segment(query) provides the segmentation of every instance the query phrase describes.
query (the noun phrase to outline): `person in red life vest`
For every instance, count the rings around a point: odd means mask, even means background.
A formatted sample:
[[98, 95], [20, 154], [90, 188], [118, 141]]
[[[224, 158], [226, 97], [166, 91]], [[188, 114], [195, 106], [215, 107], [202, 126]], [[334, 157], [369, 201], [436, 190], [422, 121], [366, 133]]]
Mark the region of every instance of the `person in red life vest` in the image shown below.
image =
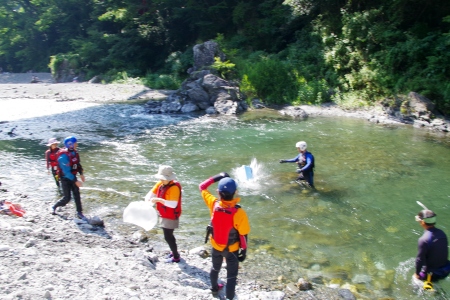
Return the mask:
[[[202, 182], [199, 187], [203, 199], [210, 211], [211, 217], [211, 224], [207, 230], [207, 237], [211, 233], [210, 241], [212, 245], [212, 267], [210, 273], [211, 289], [212, 293], [216, 296], [223, 285], [218, 283], [218, 277], [224, 257], [226, 259], [227, 269], [226, 298], [232, 300], [235, 295], [236, 282], [238, 274], [239, 262], [243, 262], [246, 258], [247, 244], [247, 236], [250, 231], [250, 226], [247, 214], [238, 204], [241, 198], [236, 197], [237, 189], [237, 184], [227, 173], [223, 172]], [[219, 199], [210, 193], [206, 188], [218, 181], [218, 189]]]
[[[56, 209], [61, 206], [64, 206], [71, 201], [71, 192], [73, 195], [77, 212], [77, 217], [84, 220], [87, 220], [83, 214], [82, 205], [80, 195], [80, 188], [85, 180], [85, 176], [83, 174], [83, 169], [77, 149], [78, 145], [77, 140], [74, 136], [69, 136], [64, 141], [65, 148], [61, 149], [58, 153], [58, 170], [61, 182], [63, 193], [63, 197], [57, 203], [52, 206], [52, 214], [56, 214]], [[80, 174], [81, 181], [77, 181], [77, 173]]]
[[60, 149], [58, 146], [60, 142], [55, 138], [50, 138], [47, 145], [49, 148], [45, 151], [46, 165], [48, 173], [49, 175], [50, 173], [50, 169], [55, 180], [57, 186], [60, 187], [60, 184], [58, 172], [58, 165], [57, 158], [58, 152]]
[[180, 263], [180, 256], [174, 234], [174, 230], [179, 227], [179, 221], [182, 211], [182, 189], [179, 182], [175, 181], [176, 176], [171, 166], [161, 165], [159, 168], [158, 173], [154, 176], [159, 180], [147, 194], [145, 197], [145, 201], [149, 201], [155, 204], [160, 217], [160, 225], [163, 230], [164, 237], [170, 248], [171, 252], [166, 258], [165, 262], [170, 263], [174, 262], [176, 263]]

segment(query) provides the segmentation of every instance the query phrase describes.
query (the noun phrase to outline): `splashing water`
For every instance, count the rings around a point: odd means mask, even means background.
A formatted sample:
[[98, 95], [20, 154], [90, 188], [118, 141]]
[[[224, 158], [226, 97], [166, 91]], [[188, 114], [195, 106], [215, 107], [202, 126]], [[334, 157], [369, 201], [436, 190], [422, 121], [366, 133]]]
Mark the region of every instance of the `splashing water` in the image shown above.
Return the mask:
[[232, 169], [232, 176], [237, 180], [241, 193], [249, 190], [253, 191], [257, 191], [261, 189], [264, 178], [268, 177], [264, 170], [264, 166], [260, 163], [258, 163], [257, 159], [253, 158], [249, 166], [243, 165], [240, 167]]
[[449, 299], [444, 289], [442, 289], [438, 283], [434, 283], [434, 291], [427, 291], [423, 289], [424, 281], [414, 278], [414, 268], [415, 258], [411, 258], [407, 260], [399, 263], [399, 264], [395, 269], [396, 274], [394, 280], [397, 288], [401, 288], [406, 290], [410, 290], [417, 295], [420, 299], [432, 299], [436, 300], [441, 299]]

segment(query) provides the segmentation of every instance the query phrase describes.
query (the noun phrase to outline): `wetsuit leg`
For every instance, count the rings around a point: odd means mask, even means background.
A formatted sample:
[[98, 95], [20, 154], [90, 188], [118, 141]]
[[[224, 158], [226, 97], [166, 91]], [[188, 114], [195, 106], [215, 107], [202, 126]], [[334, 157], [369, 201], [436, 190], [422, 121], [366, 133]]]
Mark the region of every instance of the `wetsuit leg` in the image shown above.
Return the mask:
[[304, 170], [303, 174], [305, 179], [312, 188], [314, 188], [314, 172], [312, 171], [307, 171], [305, 172]]
[[309, 176], [309, 180], [308, 181], [311, 187], [314, 188], [315, 188], [314, 185], [314, 173], [315, 172], [311, 171]]
[[238, 270], [239, 262], [237, 258], [238, 254], [238, 251], [234, 252], [230, 252], [226, 257], [227, 267], [227, 278], [226, 293], [227, 299], [233, 299], [235, 295], [235, 291], [238, 273]]
[[82, 213], [82, 211], [83, 211], [81, 202], [80, 191], [79, 187], [74, 184], [76, 183], [72, 183], [72, 191], [76, 207], [77, 212]]
[[64, 178], [61, 179], [61, 184], [63, 192], [63, 197], [52, 207], [56, 208], [61, 206], [65, 206], [66, 204], [70, 202], [71, 198], [72, 187], [73, 183], [71, 180]]
[[219, 251], [213, 248], [212, 249], [212, 267], [210, 272], [210, 276], [211, 286], [213, 291], [218, 291], [218, 278], [220, 270], [222, 265], [223, 259], [222, 252]]
[[173, 256], [173, 258], [178, 259], [180, 256], [177, 250], [177, 247], [176, 240], [173, 233], [174, 233], [174, 229], [161, 228], [163, 229], [164, 237], [169, 246], [170, 250], [171, 249]]
[[57, 172], [56, 170], [52, 168], [52, 171], [53, 177], [57, 186], [60, 187], [60, 183], [56, 176], [57, 176]]

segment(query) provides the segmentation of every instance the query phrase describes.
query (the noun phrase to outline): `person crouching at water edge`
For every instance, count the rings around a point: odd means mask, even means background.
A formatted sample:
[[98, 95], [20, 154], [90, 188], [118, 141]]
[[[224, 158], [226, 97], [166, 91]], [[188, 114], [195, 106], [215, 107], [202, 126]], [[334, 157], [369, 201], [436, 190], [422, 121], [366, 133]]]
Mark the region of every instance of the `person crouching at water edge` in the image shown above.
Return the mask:
[[295, 158], [285, 160], [281, 158], [280, 163], [287, 163], [296, 162], [298, 165], [297, 173], [300, 173], [296, 181], [306, 180], [311, 187], [314, 188], [314, 173], [315, 161], [314, 157], [310, 152], [306, 151], [307, 147], [307, 142], [301, 141], [296, 143], [296, 147], [299, 153]]
[[179, 228], [179, 218], [182, 212], [182, 189], [179, 182], [175, 181], [176, 176], [171, 166], [163, 165], [159, 167], [158, 173], [154, 176], [159, 180], [147, 194], [145, 197], [145, 201], [149, 201], [156, 204], [156, 207], [160, 217], [160, 225], [163, 230], [165, 240], [168, 244], [171, 251], [164, 262], [171, 263], [180, 263], [180, 255], [178, 251], [176, 240], [174, 236], [174, 229]]
[[58, 162], [57, 160], [58, 152], [60, 149], [58, 146], [60, 142], [55, 138], [50, 138], [47, 145], [49, 148], [47, 149], [45, 153], [46, 163], [48, 174], [50, 174], [50, 167], [54, 179], [56, 184], [59, 189], [60, 185], [60, 184], [58, 172]]
[[438, 281], [448, 276], [450, 272], [450, 263], [448, 260], [448, 242], [446, 234], [442, 230], [435, 227], [436, 219], [436, 214], [432, 211], [427, 209], [419, 212], [415, 217], [415, 219], [425, 230], [424, 234], [418, 239], [418, 252], [415, 263], [415, 271], [414, 278], [428, 281], [428, 275], [431, 275], [431, 281]]
[[[72, 135], [64, 140], [64, 144], [66, 148], [62, 149], [58, 152], [58, 172], [60, 177], [63, 193], [63, 197], [57, 203], [52, 206], [52, 214], [56, 215], [56, 209], [61, 206], [64, 206], [71, 201], [71, 192], [73, 195], [77, 212], [77, 217], [84, 220], [87, 220], [83, 214], [80, 192], [80, 188], [85, 181], [85, 177], [83, 174], [83, 169], [77, 149], [78, 145], [77, 139]], [[80, 173], [81, 182], [77, 180], [77, 173]]]
[[[240, 198], [235, 198], [237, 191], [237, 184], [227, 173], [223, 172], [208, 179], [201, 183], [199, 187], [203, 199], [210, 211], [211, 217], [211, 223], [207, 230], [207, 235], [206, 242], [209, 234], [211, 233], [210, 239], [212, 246], [212, 267], [210, 272], [211, 290], [213, 295], [217, 295], [219, 290], [223, 288], [223, 284], [218, 284], [218, 277], [224, 257], [226, 260], [227, 268], [226, 298], [232, 300], [235, 295], [236, 282], [238, 274], [239, 262], [243, 262], [246, 258], [247, 244], [247, 236], [250, 231], [249, 221], [246, 212], [238, 205]], [[206, 189], [212, 184], [218, 181], [218, 188], [219, 200]]]

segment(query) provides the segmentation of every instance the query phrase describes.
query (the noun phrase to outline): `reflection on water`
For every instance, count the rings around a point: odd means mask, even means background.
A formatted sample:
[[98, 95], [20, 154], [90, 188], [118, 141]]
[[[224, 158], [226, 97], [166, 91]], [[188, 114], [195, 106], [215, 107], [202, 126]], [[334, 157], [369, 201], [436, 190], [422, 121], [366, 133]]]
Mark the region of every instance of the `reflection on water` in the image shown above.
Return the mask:
[[[279, 116], [248, 113], [239, 117], [215, 118], [180, 116], [146, 115], [140, 104], [114, 104], [79, 109], [70, 126], [61, 120], [69, 116], [65, 113], [15, 121], [7, 126], [25, 126], [34, 134], [25, 139], [5, 139], [0, 141], [1, 169], [0, 181], [52, 204], [59, 196], [54, 189], [54, 184], [46, 174], [43, 154], [45, 150], [44, 141], [53, 136], [61, 139], [70, 134], [76, 135], [87, 180], [81, 196], [87, 213], [104, 216], [109, 226], [126, 234], [137, 228], [121, 222], [122, 212], [129, 202], [142, 200], [155, 181], [154, 176], [160, 164], [172, 164], [183, 187], [184, 201], [180, 247], [203, 246], [204, 226], [209, 218], [209, 213], [199, 194], [198, 183], [224, 170], [238, 179], [241, 203], [249, 215], [252, 227], [249, 257], [245, 267], [250, 272], [260, 272], [261, 279], [273, 284], [280, 274], [294, 281], [303, 276], [334, 287], [346, 285], [357, 293], [372, 298], [387, 296], [403, 299], [424, 298], [415, 293], [410, 285], [418, 239], [422, 232], [413, 217], [421, 208], [415, 202], [420, 201], [438, 213], [438, 226], [450, 234], [450, 212], [447, 208], [450, 197], [450, 140], [406, 126], [384, 127], [361, 120], [334, 118], [311, 118], [305, 121], [292, 121]], [[296, 177], [295, 164], [280, 164], [278, 159], [293, 157], [297, 154], [295, 143], [304, 139], [316, 159], [315, 179], [316, 191], [303, 188], [293, 181]], [[250, 165], [254, 172], [254, 180], [242, 180], [236, 172], [243, 165]], [[448, 279], [439, 284], [443, 290], [450, 288]]]

